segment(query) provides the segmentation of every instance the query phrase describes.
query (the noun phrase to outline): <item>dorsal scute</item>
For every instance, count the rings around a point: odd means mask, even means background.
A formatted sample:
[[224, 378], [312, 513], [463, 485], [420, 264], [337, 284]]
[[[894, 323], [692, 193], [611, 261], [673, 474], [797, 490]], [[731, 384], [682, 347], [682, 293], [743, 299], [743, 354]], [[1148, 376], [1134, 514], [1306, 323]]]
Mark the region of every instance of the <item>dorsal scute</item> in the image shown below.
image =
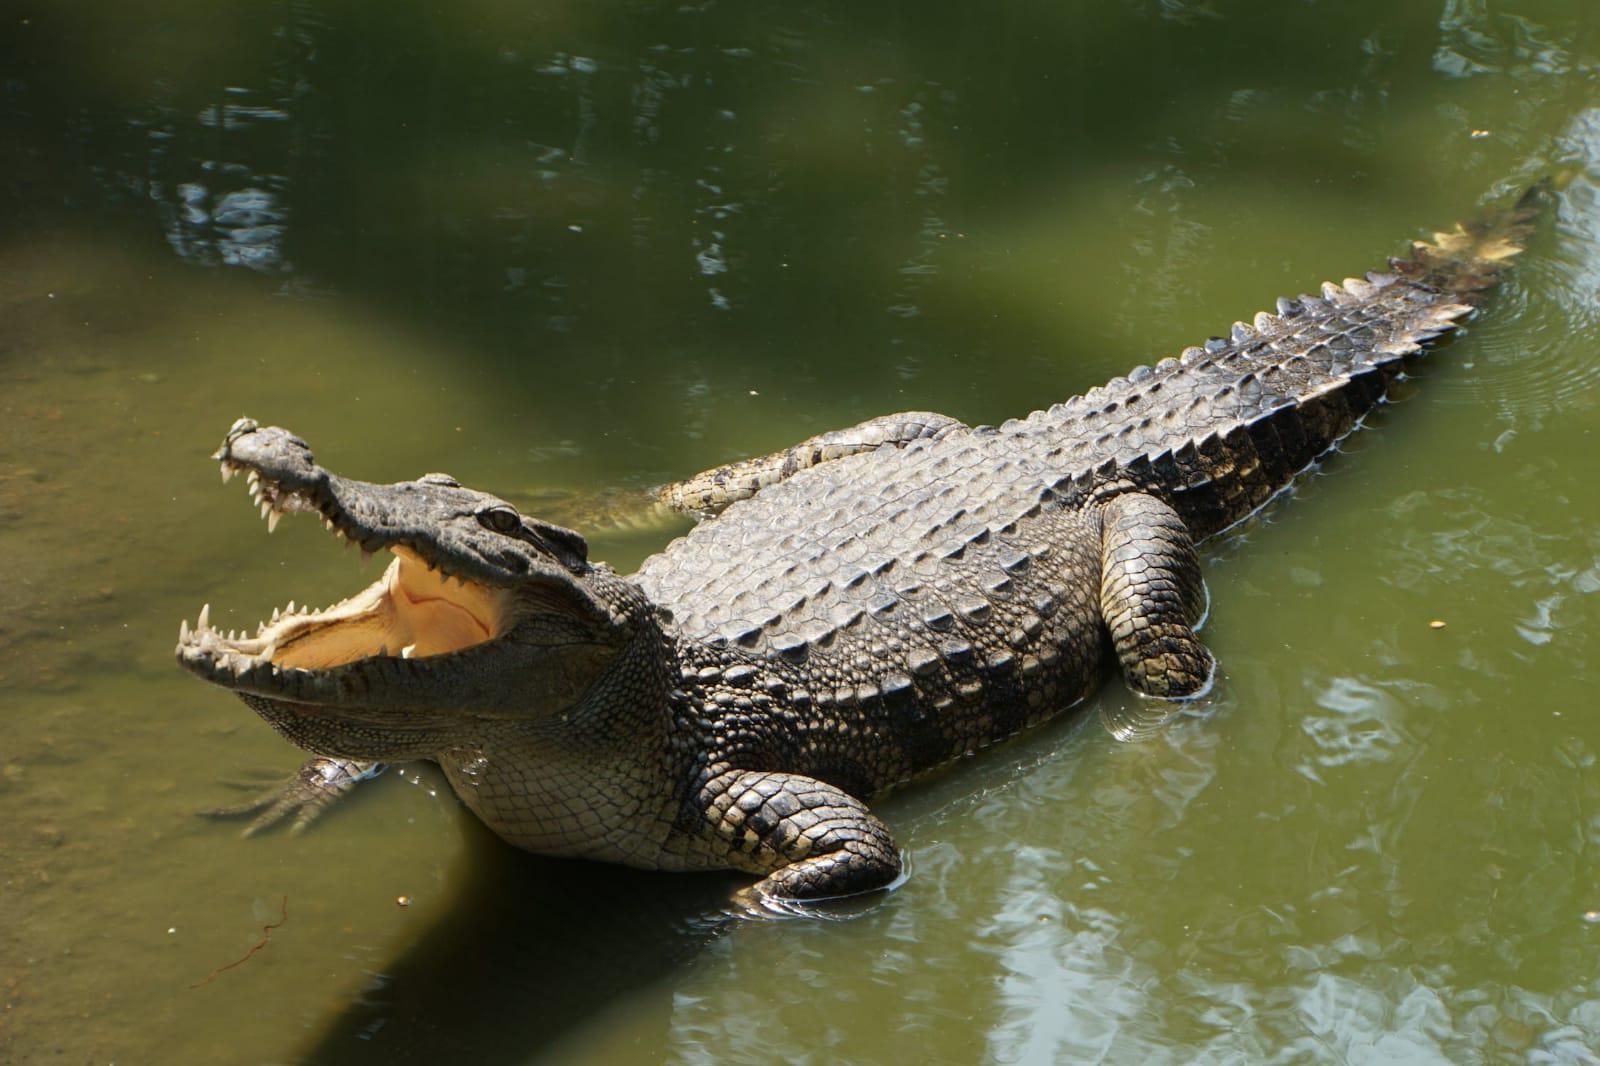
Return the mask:
[[646, 562], [636, 578], [647, 595], [672, 614], [691, 637], [733, 634], [741, 646], [800, 654], [866, 623], [859, 607], [877, 611], [894, 602], [931, 610], [931, 624], [960, 626], [961, 605], [932, 602], [962, 592], [961, 575], [988, 566], [1009, 581], [1080, 521], [1074, 500], [1120, 478], [1160, 487], [1201, 537], [1241, 518], [1341, 437], [1380, 397], [1402, 357], [1454, 325], [1526, 238], [1540, 197], [1537, 189], [1486, 225], [1414, 243], [1412, 259], [1391, 261], [1391, 270], [1323, 285], [1320, 294], [1276, 301], [1276, 307], [1218, 337], [992, 432], [954, 431], [908, 449], [857, 454], [814, 466], [741, 501]]

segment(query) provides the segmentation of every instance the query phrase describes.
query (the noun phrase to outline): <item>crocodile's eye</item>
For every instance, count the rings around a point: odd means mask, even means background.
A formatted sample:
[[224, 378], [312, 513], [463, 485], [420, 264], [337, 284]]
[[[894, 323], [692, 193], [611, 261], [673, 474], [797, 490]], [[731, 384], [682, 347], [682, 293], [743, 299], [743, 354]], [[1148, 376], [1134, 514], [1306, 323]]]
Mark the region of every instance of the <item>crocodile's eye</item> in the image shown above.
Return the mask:
[[517, 511], [508, 506], [494, 506], [478, 512], [477, 517], [481, 524], [492, 531], [503, 534], [512, 534], [521, 528], [521, 518]]

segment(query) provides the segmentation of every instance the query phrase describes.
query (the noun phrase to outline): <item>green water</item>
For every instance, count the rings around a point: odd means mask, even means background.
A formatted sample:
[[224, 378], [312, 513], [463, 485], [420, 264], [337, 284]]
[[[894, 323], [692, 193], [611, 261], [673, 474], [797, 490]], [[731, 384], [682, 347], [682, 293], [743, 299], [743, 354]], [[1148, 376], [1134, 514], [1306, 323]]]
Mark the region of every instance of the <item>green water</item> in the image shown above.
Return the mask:
[[[1600, 7], [1591, 0], [1230, 0], [924, 5], [188, 3], [7, 6], [0, 17], [0, 1061], [24, 1063], [862, 1062], [1600, 1062], [1600, 524]], [[1016, 416], [1208, 336], [1284, 295], [1365, 269], [1485, 198], [1557, 169], [1572, 181], [1504, 296], [1294, 495], [1208, 551], [1209, 640], [1224, 671], [1214, 694], [1156, 738], [1122, 744], [1100, 725], [1133, 702], [1111, 684], [1080, 713], [886, 800], [879, 808], [913, 858], [910, 881], [850, 922], [721, 922], [732, 878], [653, 875], [515, 854], [475, 823], [426, 767], [372, 782], [307, 835], [241, 838], [192, 812], [233, 798], [225, 780], [294, 767], [299, 757], [240, 704], [171, 665], [177, 623], [209, 600], [221, 625], [246, 625], [288, 598], [323, 604], [372, 577], [310, 522], [287, 521], [274, 538], [205, 457], [240, 413], [294, 428], [338, 471], [377, 481], [441, 470], [512, 498], [641, 487], [895, 409], [939, 409], [973, 423]], [[675, 531], [592, 534], [592, 554], [629, 570]]]

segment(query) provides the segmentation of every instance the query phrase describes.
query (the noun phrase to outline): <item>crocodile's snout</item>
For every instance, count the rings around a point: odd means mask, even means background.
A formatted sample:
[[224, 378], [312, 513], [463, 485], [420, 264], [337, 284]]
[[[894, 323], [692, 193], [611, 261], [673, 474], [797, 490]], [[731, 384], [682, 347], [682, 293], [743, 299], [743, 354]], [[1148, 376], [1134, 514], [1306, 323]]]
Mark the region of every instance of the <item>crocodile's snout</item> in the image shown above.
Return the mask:
[[277, 426], [261, 427], [252, 419], [240, 418], [231, 427], [223, 443], [212, 457], [223, 465], [226, 478], [229, 468], [246, 467], [288, 489], [307, 489], [326, 480], [326, 473], [317, 466], [311, 449], [306, 441]]

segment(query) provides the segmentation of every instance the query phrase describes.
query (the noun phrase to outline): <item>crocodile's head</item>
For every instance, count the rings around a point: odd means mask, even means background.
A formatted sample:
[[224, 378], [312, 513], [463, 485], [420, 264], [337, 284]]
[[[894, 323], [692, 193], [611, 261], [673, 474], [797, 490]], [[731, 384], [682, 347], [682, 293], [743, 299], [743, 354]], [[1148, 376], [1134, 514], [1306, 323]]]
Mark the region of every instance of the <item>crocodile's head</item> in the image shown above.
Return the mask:
[[305, 511], [366, 552], [390, 551], [395, 557], [378, 581], [323, 610], [281, 608], [252, 635], [214, 630], [204, 608], [195, 627], [181, 625], [176, 658], [190, 672], [233, 691], [296, 744], [321, 754], [368, 759], [422, 758], [482, 738], [490, 722], [559, 715], [575, 705], [631, 638], [641, 611], [627, 584], [589, 560], [581, 535], [531, 519], [494, 496], [464, 488], [447, 475], [429, 474], [411, 482], [383, 485], [343, 479], [317, 465], [306, 442], [282, 429], [240, 419], [217, 452], [224, 482], [242, 472], [270, 530], [282, 515]]

